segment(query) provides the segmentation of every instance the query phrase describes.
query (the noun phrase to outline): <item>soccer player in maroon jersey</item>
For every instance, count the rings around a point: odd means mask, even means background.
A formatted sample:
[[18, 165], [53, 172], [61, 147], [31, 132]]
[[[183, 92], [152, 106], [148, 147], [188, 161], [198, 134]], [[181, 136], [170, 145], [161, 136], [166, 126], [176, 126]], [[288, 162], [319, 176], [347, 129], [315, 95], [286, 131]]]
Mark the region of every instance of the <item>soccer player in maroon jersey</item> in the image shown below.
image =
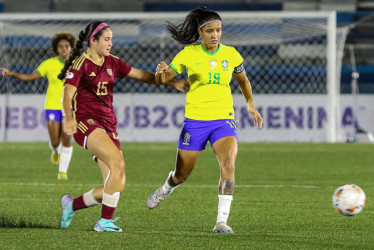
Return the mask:
[[[78, 144], [87, 149], [93, 154], [99, 165], [104, 179], [104, 185], [99, 186], [76, 198], [66, 195], [61, 198], [62, 212], [60, 223], [60, 228], [68, 228], [74, 215], [74, 211], [102, 203], [102, 209], [101, 218], [94, 227], [94, 231], [105, 232], [119, 232], [123, 230], [114, 224], [113, 216], [121, 193], [124, 189], [125, 183], [125, 164], [116, 128], [117, 121], [112, 104], [113, 100], [113, 86], [116, 77], [122, 78], [126, 77], [151, 84], [156, 84], [154, 73], [134, 68], [122, 60], [110, 54], [113, 36], [110, 27], [104, 22], [92, 22], [84, 30], [79, 33], [79, 39], [73, 52], [65, 64], [64, 68], [59, 76], [60, 80], [65, 78], [63, 98], [64, 124], [63, 128], [66, 133], [72, 135]], [[167, 82], [167, 84], [181, 91], [187, 90], [190, 82], [184, 80]], [[88, 50], [83, 54], [82, 50], [84, 41], [88, 43]], [[69, 112], [71, 103], [73, 104], [73, 115]]]

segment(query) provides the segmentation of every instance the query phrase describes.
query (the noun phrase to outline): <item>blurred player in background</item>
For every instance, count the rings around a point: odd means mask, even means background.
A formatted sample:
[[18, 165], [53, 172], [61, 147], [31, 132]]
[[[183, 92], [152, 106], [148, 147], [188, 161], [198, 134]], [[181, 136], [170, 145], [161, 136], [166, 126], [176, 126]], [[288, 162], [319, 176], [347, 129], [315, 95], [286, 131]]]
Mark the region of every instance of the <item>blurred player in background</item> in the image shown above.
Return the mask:
[[61, 101], [63, 89], [63, 81], [57, 78], [70, 54], [75, 45], [76, 41], [75, 37], [69, 33], [62, 32], [54, 35], [51, 40], [51, 49], [57, 56], [48, 59], [42, 62], [34, 72], [29, 74], [13, 72], [6, 68], [1, 68], [3, 76], [11, 76], [23, 81], [33, 81], [45, 77], [48, 79], [48, 88], [46, 93], [45, 106], [45, 114], [50, 140], [49, 144], [52, 151], [50, 161], [55, 165], [59, 165], [58, 180], [67, 180], [67, 172], [73, 152], [73, 148], [71, 142], [71, 135], [64, 134], [62, 127], [62, 122]]
[[[112, 31], [106, 23], [100, 22], [92, 22], [80, 33], [76, 48], [65, 64], [64, 68], [59, 76], [60, 80], [66, 77], [63, 97], [64, 129], [67, 134], [72, 135], [78, 144], [87, 149], [93, 154], [100, 167], [105, 185], [99, 186], [76, 198], [66, 195], [61, 198], [62, 212], [60, 223], [60, 228], [68, 228], [76, 210], [83, 209], [97, 204], [102, 203], [101, 218], [94, 227], [94, 231], [105, 232], [119, 232], [123, 230], [114, 224], [113, 216], [119, 200], [120, 195], [123, 191], [125, 186], [125, 164], [116, 127], [117, 121], [113, 107], [113, 86], [116, 77], [121, 78], [125, 77], [155, 85], [155, 74], [150, 72], [134, 68], [119, 58], [110, 54], [112, 46]], [[173, 86], [182, 91], [189, 87], [189, 81], [183, 80], [177, 82], [171, 81], [166, 84]], [[84, 41], [88, 43], [88, 49], [84, 54], [82, 50]], [[73, 100], [73, 115], [68, 111]]]
[[[213, 231], [219, 233], [234, 233], [227, 223], [234, 191], [235, 179], [234, 175], [237, 152], [237, 130], [234, 118], [233, 100], [229, 84], [233, 74], [239, 84], [248, 106], [248, 110], [258, 128], [262, 128], [262, 118], [253, 103], [251, 85], [246, 75], [243, 64], [243, 57], [232, 47], [226, 46], [220, 43], [222, 32], [222, 20], [216, 12], [206, 10], [203, 6], [189, 13], [182, 24], [178, 26], [169, 23], [167, 27], [173, 38], [177, 41], [187, 46], [175, 56], [169, 67], [164, 61], [157, 66], [156, 82], [164, 83], [169, 81], [186, 70], [191, 86], [186, 98], [185, 117], [184, 125], [179, 139], [175, 170], [171, 171], [164, 184], [148, 197], [147, 206], [151, 209], [157, 207], [174, 189], [189, 177], [202, 150], [204, 150], [207, 142], [209, 140], [219, 163], [221, 176], [219, 181], [218, 210], [217, 221]], [[202, 43], [195, 43], [201, 37]]]

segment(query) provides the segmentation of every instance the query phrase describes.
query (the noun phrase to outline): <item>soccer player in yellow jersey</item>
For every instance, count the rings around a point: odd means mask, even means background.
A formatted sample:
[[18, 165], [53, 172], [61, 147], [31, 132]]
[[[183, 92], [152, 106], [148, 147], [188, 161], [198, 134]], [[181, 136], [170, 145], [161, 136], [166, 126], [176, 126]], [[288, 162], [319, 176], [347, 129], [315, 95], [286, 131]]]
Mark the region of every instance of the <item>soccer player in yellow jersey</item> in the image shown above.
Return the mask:
[[[151, 209], [156, 207], [179, 185], [189, 177], [202, 150], [204, 150], [207, 142], [209, 140], [220, 166], [219, 194], [217, 222], [212, 232], [219, 233], [233, 233], [232, 228], [227, 225], [235, 183], [235, 162], [237, 154], [237, 129], [234, 119], [233, 101], [229, 84], [233, 74], [239, 84], [248, 106], [248, 110], [258, 128], [262, 128], [263, 119], [254, 105], [252, 95], [251, 85], [246, 75], [243, 64], [243, 57], [232, 47], [221, 44], [220, 40], [222, 33], [222, 20], [216, 12], [206, 10], [203, 6], [189, 13], [182, 24], [178, 26], [169, 23], [167, 27], [173, 38], [179, 42], [187, 46], [175, 56], [169, 67], [164, 61], [158, 65], [156, 73], [156, 82], [164, 83], [169, 81], [186, 70], [191, 85], [186, 97], [185, 116], [184, 125], [180, 135], [175, 169], [171, 171], [164, 184], [151, 194], [146, 205]], [[201, 37], [201, 43], [195, 43]]]
[[69, 33], [62, 32], [54, 35], [51, 40], [51, 50], [58, 56], [47, 59], [41, 63], [35, 71], [29, 74], [14, 72], [6, 68], [1, 68], [3, 76], [11, 76], [24, 81], [33, 81], [45, 77], [48, 79], [48, 88], [46, 93], [45, 106], [45, 116], [47, 123], [50, 140], [49, 144], [52, 151], [51, 158], [51, 162], [55, 165], [59, 165], [58, 180], [67, 180], [67, 172], [72, 155], [73, 149], [71, 142], [71, 136], [64, 133], [62, 129], [62, 105], [61, 101], [63, 89], [63, 81], [57, 78], [70, 54], [75, 45], [76, 41], [75, 37]]

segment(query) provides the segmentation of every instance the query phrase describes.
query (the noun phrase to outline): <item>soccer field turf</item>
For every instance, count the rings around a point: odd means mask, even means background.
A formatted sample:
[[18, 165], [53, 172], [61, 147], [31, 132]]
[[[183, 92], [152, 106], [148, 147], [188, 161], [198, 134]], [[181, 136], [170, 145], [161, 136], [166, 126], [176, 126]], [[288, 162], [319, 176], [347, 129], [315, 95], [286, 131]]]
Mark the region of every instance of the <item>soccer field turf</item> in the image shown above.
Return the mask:
[[[50, 164], [48, 143], [0, 143], [0, 243], [1, 249], [46, 249], [59, 248], [82, 249], [89, 248], [100, 249], [182, 249], [186, 248], [229, 249], [311, 249], [334, 248], [368, 249], [374, 246], [373, 228], [374, 223], [373, 202], [374, 145], [363, 144], [240, 144], [236, 166], [236, 187], [228, 223], [236, 233], [232, 235], [221, 235], [212, 233], [217, 215], [219, 168], [210, 146], [202, 153], [190, 178], [167, 198], [160, 207], [150, 211], [146, 206], [147, 197], [165, 181], [169, 171], [173, 169], [177, 143], [123, 143], [123, 151], [125, 156], [127, 181], [125, 191], [121, 196], [115, 216], [121, 217], [116, 224], [124, 229], [124, 233], [98, 233], [91, 230], [100, 216], [101, 206], [77, 211], [69, 229], [63, 230], [57, 228], [61, 211], [60, 198], [65, 194], [77, 196], [103, 183], [98, 166], [91, 159], [89, 152], [74, 144], [74, 151], [68, 175], [69, 181], [57, 181], [57, 167]], [[340, 184], [353, 183], [362, 187], [367, 197], [366, 206], [361, 214], [351, 217], [342, 216], [335, 211], [331, 201], [334, 191]]]

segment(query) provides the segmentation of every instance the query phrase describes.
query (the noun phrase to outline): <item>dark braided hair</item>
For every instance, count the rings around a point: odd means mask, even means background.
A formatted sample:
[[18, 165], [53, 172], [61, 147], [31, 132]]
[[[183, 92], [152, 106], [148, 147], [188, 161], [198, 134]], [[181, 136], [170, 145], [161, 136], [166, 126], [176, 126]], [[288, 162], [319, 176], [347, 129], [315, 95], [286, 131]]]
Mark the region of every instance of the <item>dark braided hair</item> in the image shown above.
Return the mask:
[[198, 40], [200, 36], [198, 32], [199, 27], [206, 22], [214, 20], [218, 20], [223, 21], [217, 12], [207, 10], [206, 7], [199, 7], [188, 14], [182, 24], [177, 25], [171, 24], [173, 23], [168, 22], [167, 29], [171, 35], [173, 39], [185, 45], [192, 44]]
[[[83, 47], [85, 40], [88, 44], [88, 47], [90, 47], [90, 44], [88, 40], [90, 37], [92, 33], [96, 28], [98, 26], [104, 22], [98, 21], [94, 21], [96, 22], [89, 23], [85, 28], [85, 29], [80, 32], [78, 36], [78, 40], [75, 47], [69, 57], [65, 62], [64, 68], [62, 69], [60, 74], [58, 76], [59, 79], [62, 80], [65, 78], [68, 70], [71, 66], [73, 61], [83, 53]], [[98, 40], [102, 33], [104, 29], [105, 29], [110, 26], [107, 26], [96, 33], [93, 37]]]

